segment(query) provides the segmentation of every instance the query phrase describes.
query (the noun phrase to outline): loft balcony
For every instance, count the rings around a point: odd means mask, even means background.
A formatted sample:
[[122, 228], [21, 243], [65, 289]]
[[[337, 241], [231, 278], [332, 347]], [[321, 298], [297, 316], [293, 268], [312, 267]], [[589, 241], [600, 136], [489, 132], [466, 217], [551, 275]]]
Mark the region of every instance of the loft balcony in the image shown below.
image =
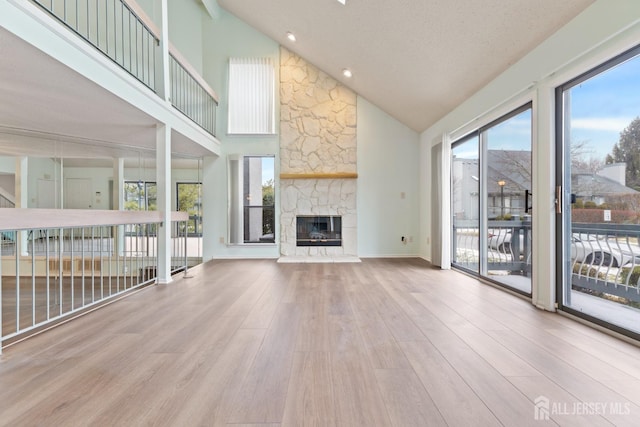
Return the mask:
[[133, 0], [9, 0], [0, 4], [0, 43], [3, 47], [3, 60], [0, 67], [3, 80], [0, 92], [2, 99], [0, 131], [23, 136], [26, 131], [62, 138], [77, 138], [156, 150], [156, 126], [163, 124], [171, 127], [172, 151], [192, 158], [219, 154], [219, 143], [215, 137], [216, 112], [218, 103], [217, 95], [188, 61], [162, 37], [162, 32]]
[[[166, 74], [163, 69], [163, 50], [161, 46], [161, 32], [134, 1], [118, 0], [30, 0], [42, 8], [113, 61], [154, 92], [162, 96], [162, 76]], [[218, 102], [217, 95], [182, 56], [176, 49], [170, 46], [168, 50], [169, 71], [168, 76], [170, 91], [168, 99], [174, 107], [210, 134], [215, 136], [215, 115]]]

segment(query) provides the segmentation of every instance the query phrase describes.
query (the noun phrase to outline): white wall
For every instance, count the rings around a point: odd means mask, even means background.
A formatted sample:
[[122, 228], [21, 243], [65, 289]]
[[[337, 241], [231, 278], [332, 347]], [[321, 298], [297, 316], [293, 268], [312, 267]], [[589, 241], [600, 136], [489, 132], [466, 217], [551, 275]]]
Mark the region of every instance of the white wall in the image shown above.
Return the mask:
[[[279, 47], [277, 43], [222, 9], [216, 19], [212, 19], [203, 13], [203, 76], [217, 92], [220, 98], [216, 126], [218, 139], [222, 142], [223, 154], [218, 158], [206, 158], [204, 164], [203, 187], [205, 191], [203, 202], [203, 259], [222, 258], [277, 258], [279, 253], [277, 246], [268, 244], [252, 245], [227, 245], [228, 209], [227, 154], [256, 155], [276, 155], [276, 184], [279, 176], [279, 139], [278, 135], [248, 137], [227, 135], [227, 123], [228, 61], [231, 56], [250, 57], [270, 57], [276, 66], [276, 81], [278, 81]], [[276, 89], [276, 117], [279, 117], [279, 94]], [[276, 192], [276, 212], [279, 212], [279, 194]]]
[[[358, 147], [358, 191], [358, 252], [361, 257], [407, 256], [419, 256], [419, 184], [419, 135], [397, 121], [363, 98], [358, 96], [358, 131], [357, 135]], [[405, 236], [405, 243], [400, 239]]]
[[61, 206], [61, 192], [57, 189], [60, 189], [60, 163], [50, 158], [40, 158], [30, 157], [28, 160], [28, 208], [34, 208], [38, 207], [38, 179], [53, 180], [55, 183], [56, 193], [54, 196], [57, 209]]
[[[358, 247], [360, 256], [417, 256], [419, 252], [419, 195], [418, 191], [419, 169], [419, 135], [360, 97], [358, 103]], [[278, 247], [270, 245], [227, 246], [228, 187], [226, 154], [276, 155], [276, 189], [279, 189], [279, 135], [257, 137], [227, 136], [227, 104], [228, 58], [232, 56], [270, 56], [275, 64], [279, 64], [279, 45], [222, 9], [215, 21], [203, 16], [203, 57], [204, 77], [218, 92], [221, 99], [217, 117], [218, 139], [222, 142], [224, 155], [219, 158], [205, 158], [203, 182], [206, 196], [203, 201], [204, 225], [203, 259], [236, 257], [243, 258], [279, 257]], [[280, 211], [280, 197], [276, 192], [276, 212]], [[280, 104], [277, 90], [276, 107]], [[406, 236], [407, 244], [401, 241], [402, 236]]]
[[[600, 63], [636, 45], [640, 39], [640, 2], [633, 0], [599, 0], [481, 90], [420, 135], [420, 167], [423, 178], [429, 175], [423, 171], [430, 171], [431, 149], [434, 143], [451, 134], [452, 140], [483, 125], [530, 100], [534, 103], [533, 181], [534, 231], [534, 252], [533, 303], [544, 308], [553, 309], [555, 274], [555, 252], [549, 248], [555, 248], [554, 181], [555, 154], [554, 127], [554, 88]], [[421, 222], [420, 253], [429, 260], [432, 250], [426, 242], [431, 239], [431, 203], [434, 198], [430, 187], [421, 188]], [[448, 180], [449, 176], [442, 176], [443, 180]]]
[[200, 0], [189, 0], [173, 1], [169, 0], [168, 5], [169, 27], [169, 39], [172, 44], [189, 62], [196, 70], [202, 74], [203, 66], [203, 46], [204, 40], [202, 30], [202, 23], [204, 19], [210, 20]]
[[[113, 168], [109, 167], [94, 167], [90, 168], [78, 167], [64, 167], [64, 178], [87, 178], [91, 180], [92, 189], [94, 200], [93, 199], [92, 209], [109, 209], [109, 181], [113, 179]], [[177, 182], [199, 182], [202, 173], [195, 169], [172, 169], [171, 173], [172, 177], [171, 190], [171, 209], [176, 210], [177, 201], [176, 188]], [[125, 168], [124, 173], [124, 181], [136, 181], [140, 180], [152, 182], [156, 181], [155, 169], [151, 168]], [[101, 192], [100, 196], [96, 196], [96, 192]]]
[[[203, 38], [202, 35], [202, 19], [209, 16], [201, 0], [167, 0], [169, 23], [169, 39], [171, 43], [189, 62], [198, 72], [202, 73]], [[162, 0], [135, 0], [157, 27], [161, 29], [161, 8]]]
[[16, 163], [16, 158], [12, 156], [0, 156], [0, 173], [13, 174], [15, 174], [16, 168], [15, 161]]
[[66, 179], [89, 179], [91, 183], [91, 209], [99, 209], [106, 210], [110, 208], [109, 180], [113, 179], [113, 168], [101, 168], [69, 167], [65, 167], [63, 173], [64, 178], [66, 183]]
[[7, 195], [15, 196], [15, 174], [0, 174], [0, 189], [2, 189], [4, 194], [9, 194]]

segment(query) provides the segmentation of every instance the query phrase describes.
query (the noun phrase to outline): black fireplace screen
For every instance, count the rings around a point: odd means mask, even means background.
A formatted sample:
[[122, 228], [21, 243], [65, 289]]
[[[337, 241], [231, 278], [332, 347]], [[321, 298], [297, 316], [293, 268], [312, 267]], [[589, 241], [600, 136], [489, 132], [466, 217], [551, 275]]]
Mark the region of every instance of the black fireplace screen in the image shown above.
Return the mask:
[[297, 246], [342, 246], [341, 216], [297, 216]]

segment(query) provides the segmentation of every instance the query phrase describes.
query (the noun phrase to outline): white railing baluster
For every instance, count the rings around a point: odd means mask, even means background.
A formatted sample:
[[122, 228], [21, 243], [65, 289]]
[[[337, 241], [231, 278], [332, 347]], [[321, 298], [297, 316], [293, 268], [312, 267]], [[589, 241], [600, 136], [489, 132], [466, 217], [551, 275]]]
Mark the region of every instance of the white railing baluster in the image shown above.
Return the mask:
[[[0, 245], [0, 256], [10, 263], [7, 269], [7, 262], [0, 278], [0, 318], [6, 322], [0, 325], [0, 349], [5, 340], [27, 333], [48, 323], [76, 313], [124, 292], [155, 281], [151, 271], [157, 271], [158, 257], [158, 238], [149, 234], [162, 222], [161, 213], [154, 212], [93, 211], [89, 214], [80, 210], [69, 211], [38, 209], [0, 209], [0, 229], [11, 243]], [[179, 244], [172, 249], [177, 253], [169, 255], [178, 264], [186, 264], [186, 235], [175, 237]], [[106, 227], [110, 230], [126, 227], [122, 258], [114, 241], [120, 234], [105, 233]], [[15, 292], [2, 292], [2, 285], [12, 273], [15, 277]], [[121, 222], [97, 222], [91, 218], [96, 212], [100, 212], [107, 217]], [[187, 214], [181, 212], [169, 221], [180, 229]], [[20, 235], [31, 235], [30, 241], [22, 242]], [[87, 293], [86, 286], [91, 286], [91, 297]], [[40, 245], [39, 240], [44, 237], [45, 241]], [[57, 311], [50, 310], [57, 304]], [[124, 280], [124, 286], [120, 286], [120, 280]], [[108, 292], [105, 280], [109, 281]], [[62, 225], [55, 227], [54, 221]], [[116, 289], [111, 288], [114, 280]], [[27, 290], [30, 282], [31, 291]], [[30, 262], [32, 266], [23, 265]]]

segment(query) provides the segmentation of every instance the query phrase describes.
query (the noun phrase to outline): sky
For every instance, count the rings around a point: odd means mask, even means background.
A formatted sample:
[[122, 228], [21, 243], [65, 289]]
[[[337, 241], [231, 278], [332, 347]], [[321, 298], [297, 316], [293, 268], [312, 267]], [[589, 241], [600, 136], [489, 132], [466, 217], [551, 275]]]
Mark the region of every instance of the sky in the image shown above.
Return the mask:
[[613, 146], [619, 139], [620, 132], [630, 124], [632, 120], [640, 115], [640, 57], [636, 57], [588, 80], [570, 89], [571, 127], [571, 140], [577, 142], [586, 142], [591, 157], [604, 161], [606, 154], [610, 153]]
[[275, 158], [272, 156], [266, 156], [262, 158], [262, 183], [265, 184], [270, 180], [273, 180], [275, 183], [275, 178], [274, 174], [275, 174], [274, 168]]
[[[629, 125], [633, 119], [640, 116], [640, 57], [635, 57], [570, 89], [570, 111], [571, 141], [585, 143], [585, 161], [594, 158], [604, 162], [606, 155], [610, 153], [614, 144], [618, 142], [621, 131]], [[531, 150], [531, 114], [530, 110], [511, 118], [489, 130], [489, 149], [518, 150]], [[477, 158], [477, 144], [465, 144], [453, 150], [456, 156], [462, 158]]]

